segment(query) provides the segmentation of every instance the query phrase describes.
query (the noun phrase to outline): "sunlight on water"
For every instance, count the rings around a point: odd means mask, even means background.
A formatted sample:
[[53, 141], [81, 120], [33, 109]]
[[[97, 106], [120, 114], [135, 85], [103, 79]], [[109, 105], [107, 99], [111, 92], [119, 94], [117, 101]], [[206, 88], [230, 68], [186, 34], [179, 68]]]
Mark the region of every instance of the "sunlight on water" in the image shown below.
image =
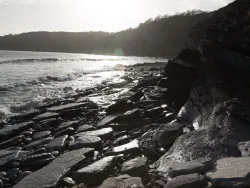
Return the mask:
[[[0, 62], [1, 66], [0, 73], [0, 112], [4, 114], [23, 112], [31, 109], [36, 106], [42, 101], [51, 98], [63, 97], [66, 95], [74, 93], [76, 90], [88, 88], [106, 82], [111, 84], [122, 85], [124, 80], [120, 79], [124, 74], [125, 65], [130, 65], [147, 62], [152, 63], [156, 61], [167, 61], [164, 59], [144, 58], [138, 57], [110, 56], [86, 54], [55, 53], [43, 52], [26, 52], [4, 51], [0, 51]], [[122, 50], [117, 48], [117, 54], [122, 54]]]

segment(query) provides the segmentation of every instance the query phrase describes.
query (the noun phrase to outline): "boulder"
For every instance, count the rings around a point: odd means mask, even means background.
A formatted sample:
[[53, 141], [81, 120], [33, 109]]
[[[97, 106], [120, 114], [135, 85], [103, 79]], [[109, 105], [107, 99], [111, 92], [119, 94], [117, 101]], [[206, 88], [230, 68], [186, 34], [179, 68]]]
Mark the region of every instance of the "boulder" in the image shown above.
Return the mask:
[[178, 58], [193, 64], [197, 64], [199, 63], [201, 59], [201, 55], [199, 51], [194, 49], [187, 48], [182, 50], [181, 51], [178, 56]]
[[206, 188], [207, 182], [204, 176], [196, 173], [197, 174], [193, 174], [183, 175], [179, 176], [171, 180], [166, 184], [164, 188]]
[[177, 122], [175, 121], [172, 122], [168, 124], [162, 125], [155, 131], [154, 138], [159, 145], [164, 148], [168, 150], [173, 144], [177, 138], [183, 134], [183, 126]]
[[203, 174], [211, 168], [213, 164], [211, 159], [207, 158], [201, 158], [196, 160], [184, 162], [174, 164], [170, 166], [170, 169], [168, 173], [169, 177], [173, 178], [177, 176], [183, 175], [196, 173]]
[[14, 188], [45, 188], [49, 187], [52, 188], [57, 187], [58, 184], [63, 177], [65, 175], [69, 172], [71, 171], [82, 163], [83, 163], [86, 158], [86, 155], [93, 153], [93, 149], [88, 148], [84, 148], [82, 149], [76, 150], [64, 153], [58, 157], [52, 162], [50, 164], [39, 170], [34, 172], [31, 174], [27, 176], [13, 187]]
[[104, 158], [89, 165], [73, 173], [73, 179], [79, 182], [83, 182], [87, 184], [88, 185], [97, 185], [99, 184], [108, 177], [111, 171], [114, 166], [118, 161], [118, 157], [116, 156], [107, 156], [109, 157], [104, 157]]
[[197, 77], [197, 71], [196, 67], [191, 64], [179, 59], [174, 59], [176, 60], [170, 60], [167, 65], [165, 69], [165, 73], [169, 79], [165, 79], [163, 84], [164, 84], [164, 88], [168, 88], [164, 95], [164, 99], [165, 101], [168, 105], [172, 105], [174, 103], [176, 107], [180, 107], [184, 104], [187, 99], [189, 95], [191, 85], [193, 82]]
[[240, 151], [242, 156], [245, 157], [250, 157], [250, 141], [245, 141], [247, 142], [241, 142], [238, 144], [238, 148]]
[[5, 127], [1, 129], [0, 130], [0, 140], [2, 140], [2, 141], [6, 139], [10, 138], [20, 133], [20, 132], [33, 127], [34, 125], [34, 123], [30, 121], [31, 122], [26, 122], [18, 124], [10, 125]]
[[134, 177], [145, 177], [146, 173], [147, 175], [148, 169], [146, 164], [147, 162], [147, 158], [145, 157], [138, 157], [131, 160], [127, 161], [126, 161], [122, 164], [121, 173], [123, 174], [127, 174]]
[[137, 177], [131, 177], [127, 175], [122, 175], [124, 176], [113, 177], [115, 178], [109, 178], [104, 181], [98, 188], [144, 188], [141, 178]]
[[160, 158], [161, 157], [161, 153], [157, 150], [158, 147], [156, 141], [153, 139], [154, 137], [155, 132], [153, 131], [148, 131], [139, 138], [138, 137], [139, 143], [139, 145], [140, 149], [144, 155], [150, 159], [156, 160]]
[[249, 179], [247, 178], [250, 171], [249, 165], [250, 163], [250, 157], [231, 157], [229, 158], [225, 158], [218, 160], [215, 168], [214, 171], [207, 173], [207, 175], [211, 180], [214, 186], [217, 187], [238, 188], [242, 188], [246, 187], [247, 183], [249, 186]]
[[183, 135], [176, 139], [176, 140], [172, 146], [158, 161], [154, 163], [158, 171], [164, 173], [168, 173], [169, 168], [172, 164], [194, 160], [208, 156], [214, 160], [221, 159], [219, 158], [234, 156], [239, 158], [240, 153], [237, 147], [238, 143], [243, 141], [250, 140], [250, 136], [248, 133], [250, 130], [249, 122], [243, 120], [239, 117], [229, 115], [230, 109], [244, 106], [239, 100], [230, 98], [221, 89], [221, 84], [214, 84], [206, 85], [203, 79], [200, 82], [192, 91], [188, 101], [192, 101], [190, 107], [186, 109], [187, 112], [191, 111], [195, 111], [196, 117], [192, 117], [193, 121], [191, 124], [195, 123], [196, 118], [201, 117], [199, 128]]

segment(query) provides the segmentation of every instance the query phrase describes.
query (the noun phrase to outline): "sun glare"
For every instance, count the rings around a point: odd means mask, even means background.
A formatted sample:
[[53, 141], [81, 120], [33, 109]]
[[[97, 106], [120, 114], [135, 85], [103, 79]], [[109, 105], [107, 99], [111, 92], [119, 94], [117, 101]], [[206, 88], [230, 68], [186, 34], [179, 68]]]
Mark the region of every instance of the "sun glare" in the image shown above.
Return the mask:
[[71, 2], [74, 4], [74, 8], [72, 10], [72, 14], [74, 15], [75, 19], [78, 19], [81, 23], [81, 21], [86, 20], [85, 15], [93, 15], [92, 19], [93, 23], [91, 24], [95, 25], [99, 25], [101, 29], [100, 30], [116, 31], [128, 28], [131, 20], [131, 16], [129, 14], [129, 3], [123, 3], [122, 1], [112, 0], [104, 0], [106, 1], [100, 0], [77, 0]]

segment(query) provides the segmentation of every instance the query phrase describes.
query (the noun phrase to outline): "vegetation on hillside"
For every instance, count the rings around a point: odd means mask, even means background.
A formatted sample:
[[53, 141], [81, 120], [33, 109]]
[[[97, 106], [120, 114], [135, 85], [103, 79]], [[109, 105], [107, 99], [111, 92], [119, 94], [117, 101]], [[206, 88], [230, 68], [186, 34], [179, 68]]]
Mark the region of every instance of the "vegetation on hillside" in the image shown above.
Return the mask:
[[149, 19], [145, 23], [141, 23], [137, 28], [125, 30], [117, 33], [95, 32], [33, 32], [14, 35], [9, 35], [0, 37], [0, 49], [5, 50], [41, 51], [62, 52], [87, 53], [103, 54], [126, 55], [164, 57], [170, 57], [174, 56], [183, 48], [187, 47], [188, 36], [192, 27], [209, 16], [210, 13], [194, 10], [196, 11], [190, 11], [172, 16], [167, 15], [153, 19]]

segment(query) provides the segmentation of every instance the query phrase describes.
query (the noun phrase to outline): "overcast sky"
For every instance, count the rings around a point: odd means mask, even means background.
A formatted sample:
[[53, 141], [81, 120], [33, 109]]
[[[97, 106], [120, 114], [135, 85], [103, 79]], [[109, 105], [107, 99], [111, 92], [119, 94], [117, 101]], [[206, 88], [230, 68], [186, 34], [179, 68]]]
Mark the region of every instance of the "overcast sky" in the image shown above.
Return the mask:
[[177, 12], [183, 12], [187, 10], [198, 9], [209, 11], [217, 9], [226, 5], [234, 0], [0, 0], [0, 35], [13, 34], [32, 31], [72, 31], [76, 32], [81, 31], [107, 31], [114, 32], [133, 27], [135, 27], [149, 18], [153, 18], [159, 15], [163, 15], [167, 14], [171, 15]]

